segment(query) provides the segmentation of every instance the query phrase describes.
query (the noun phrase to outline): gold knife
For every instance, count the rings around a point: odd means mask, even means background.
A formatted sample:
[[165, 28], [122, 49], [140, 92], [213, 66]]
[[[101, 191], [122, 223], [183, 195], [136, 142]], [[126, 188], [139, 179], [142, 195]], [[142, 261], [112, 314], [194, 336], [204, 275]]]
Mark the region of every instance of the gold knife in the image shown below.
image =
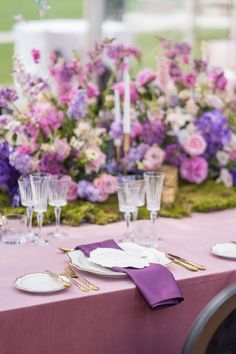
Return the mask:
[[205, 266], [201, 265], [189, 260], [183, 258], [169, 253], [167, 253], [167, 255], [175, 258], [181, 261], [189, 264], [195, 267], [199, 270], [205, 270], [206, 268]]
[[197, 267], [187, 263], [187, 262], [182, 261], [184, 260], [179, 259], [168, 253], [166, 253], [167, 257], [171, 259], [175, 263], [182, 266], [191, 271], [197, 271], [198, 269]]

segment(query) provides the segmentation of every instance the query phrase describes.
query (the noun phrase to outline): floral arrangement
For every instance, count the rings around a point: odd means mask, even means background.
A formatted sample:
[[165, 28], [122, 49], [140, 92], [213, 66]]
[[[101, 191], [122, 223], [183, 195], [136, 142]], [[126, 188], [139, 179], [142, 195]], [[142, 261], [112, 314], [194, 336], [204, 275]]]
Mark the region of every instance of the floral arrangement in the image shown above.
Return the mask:
[[[0, 106], [3, 110], [0, 119], [0, 188], [9, 190], [15, 205], [19, 201], [17, 194], [17, 177], [39, 170], [55, 174], [62, 173], [71, 175], [73, 179], [68, 198], [72, 200], [78, 198], [99, 202], [105, 201], [109, 195], [115, 192], [117, 187], [117, 175], [122, 174], [125, 168], [128, 173], [140, 173], [144, 171], [157, 170], [165, 163], [177, 168], [182, 179], [190, 183], [200, 184], [209, 178], [222, 182], [228, 187], [236, 185], [236, 146], [235, 123], [236, 108], [235, 87], [229, 83], [221, 69], [208, 67], [207, 63], [201, 60], [194, 60], [191, 56], [191, 49], [187, 43], [173, 43], [166, 39], [161, 39], [161, 53], [156, 57], [157, 70], [143, 69], [130, 81], [130, 106], [131, 128], [129, 136], [129, 148], [126, 155], [123, 148], [124, 142], [123, 121], [115, 119], [115, 92], [119, 93], [121, 104], [119, 108], [122, 116], [125, 91], [123, 74], [132, 61], [141, 59], [141, 52], [136, 48], [114, 44], [112, 40], [106, 40], [96, 45], [88, 54], [88, 60], [84, 63], [76, 53], [71, 61], [67, 62], [55, 53], [51, 54], [50, 77], [46, 79], [29, 75], [18, 58], [14, 60], [14, 76], [18, 89], [4, 88], [0, 89]], [[40, 60], [40, 52], [34, 48], [31, 54], [36, 66]], [[116, 155], [117, 141], [120, 149], [119, 160]]]

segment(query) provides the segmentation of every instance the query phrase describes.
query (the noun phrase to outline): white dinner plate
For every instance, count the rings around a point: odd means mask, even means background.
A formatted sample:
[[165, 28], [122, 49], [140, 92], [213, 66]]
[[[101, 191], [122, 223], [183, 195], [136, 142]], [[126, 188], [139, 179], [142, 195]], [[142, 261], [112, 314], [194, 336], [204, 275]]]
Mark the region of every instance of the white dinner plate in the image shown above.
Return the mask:
[[232, 243], [228, 242], [230, 243], [224, 243], [216, 244], [211, 247], [211, 252], [215, 255], [226, 258], [231, 259], [235, 259], [236, 261], [236, 244]]
[[[45, 294], [56, 292], [66, 289], [68, 288], [64, 286], [63, 281], [58, 280], [54, 278], [47, 273], [41, 272], [43, 273], [36, 273], [26, 274], [20, 277], [16, 278], [14, 284], [18, 289], [29, 292], [34, 293], [41, 293], [39, 294], [47, 293]], [[64, 279], [67, 280], [68, 282], [68, 279]]]
[[[123, 278], [127, 277], [127, 273], [116, 272], [110, 269], [96, 264], [90, 261], [88, 257], [85, 256], [83, 252], [79, 250], [75, 250], [67, 253], [66, 254], [69, 258], [71, 265], [80, 270], [94, 274], [106, 277], [117, 278]], [[123, 242], [118, 244], [120, 247], [130, 253], [144, 257], [151, 263], [156, 263], [165, 266], [169, 265], [172, 261], [166, 257], [165, 253], [156, 249], [151, 248], [142, 246], [131, 242]]]

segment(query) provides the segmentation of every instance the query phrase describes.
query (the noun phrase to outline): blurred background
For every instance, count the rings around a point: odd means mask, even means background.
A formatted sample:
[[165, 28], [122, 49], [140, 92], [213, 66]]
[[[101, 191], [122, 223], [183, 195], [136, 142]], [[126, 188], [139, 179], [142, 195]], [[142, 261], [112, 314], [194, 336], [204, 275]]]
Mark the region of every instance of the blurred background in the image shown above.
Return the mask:
[[143, 52], [142, 68], [146, 66], [154, 69], [156, 65], [155, 59], [157, 54], [156, 36], [164, 35], [176, 40], [184, 40], [189, 42], [193, 47], [195, 57], [206, 56], [213, 65], [220, 65], [230, 73], [236, 73], [236, 0], [102, 0], [48, 0], [47, 2], [50, 8], [40, 20], [39, 9], [35, 0], [8, 0], [5, 5], [1, 4], [0, 15], [0, 85], [12, 83], [11, 73], [12, 69], [12, 57], [14, 53], [19, 55], [29, 71], [34, 72], [36, 67], [32, 61], [30, 52], [34, 47], [42, 52], [42, 61], [36, 69], [42, 72], [46, 69], [48, 57], [52, 51], [56, 50], [69, 59], [73, 49], [77, 50], [82, 58], [95, 40], [99, 41], [103, 37], [116, 37], [118, 42], [123, 42], [129, 45], [138, 46]]

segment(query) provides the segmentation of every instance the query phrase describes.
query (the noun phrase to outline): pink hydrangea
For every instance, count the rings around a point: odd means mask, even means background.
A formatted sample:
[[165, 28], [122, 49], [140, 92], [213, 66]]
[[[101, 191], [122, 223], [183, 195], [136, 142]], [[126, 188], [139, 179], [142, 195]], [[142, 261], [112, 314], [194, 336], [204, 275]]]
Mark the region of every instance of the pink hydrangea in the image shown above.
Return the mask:
[[54, 145], [55, 151], [57, 155], [57, 159], [60, 161], [63, 161], [70, 155], [71, 149], [70, 145], [68, 143], [66, 138], [62, 138], [64, 139], [59, 139], [55, 141]]
[[76, 182], [72, 181], [71, 180], [69, 187], [68, 193], [67, 194], [67, 198], [69, 201], [74, 200], [76, 200], [78, 196], [77, 190], [78, 188], [78, 184]]
[[55, 130], [60, 128], [63, 122], [64, 114], [63, 112], [59, 111], [48, 103], [46, 102], [42, 102], [44, 103], [40, 103], [33, 108], [32, 110], [32, 114], [36, 119], [39, 124], [40, 127], [45, 135], [48, 136], [52, 133], [52, 130]]
[[186, 152], [191, 156], [197, 156], [202, 155], [205, 151], [207, 147], [207, 143], [206, 142], [200, 134], [192, 134], [194, 135], [189, 135], [185, 140], [183, 144], [183, 146]]
[[106, 159], [106, 155], [97, 147], [92, 147], [87, 149], [85, 154], [87, 159], [87, 163], [85, 165], [85, 170], [86, 174], [89, 174], [93, 172], [98, 172], [101, 167], [105, 164]]
[[136, 80], [136, 85], [138, 88], [143, 86], [151, 82], [156, 79], [156, 74], [155, 72], [148, 68], [143, 68], [138, 74]]
[[103, 200], [106, 200], [109, 194], [112, 194], [116, 192], [118, 184], [117, 177], [109, 175], [110, 174], [104, 173], [102, 175], [94, 180], [94, 185], [98, 188], [100, 196], [101, 196]]
[[158, 146], [156, 145], [152, 145], [154, 146], [149, 147], [144, 156], [143, 164], [145, 172], [146, 171], [150, 171], [158, 169], [162, 164], [164, 160], [165, 156], [165, 152]]
[[180, 167], [180, 173], [181, 177], [191, 183], [201, 184], [207, 177], [208, 173], [208, 166], [207, 162], [204, 158], [195, 156], [189, 159], [185, 159], [182, 163]]
[[87, 90], [87, 94], [88, 98], [93, 98], [99, 96], [99, 90], [97, 86], [98, 85], [96, 85], [92, 83], [88, 83]]
[[[116, 89], [119, 93], [121, 98], [125, 97], [124, 96], [125, 91], [125, 87], [124, 82], [119, 82], [113, 85], [113, 89], [115, 91]], [[138, 100], [138, 95], [136, 89], [132, 83], [130, 86], [130, 90], [131, 102], [134, 103]]]
[[141, 123], [137, 122], [132, 125], [131, 136], [132, 139], [136, 139], [140, 137], [142, 135], [143, 131], [143, 125]]
[[196, 78], [195, 74], [194, 74], [190, 72], [186, 73], [183, 76], [183, 84], [187, 87], [194, 87], [196, 82]]

